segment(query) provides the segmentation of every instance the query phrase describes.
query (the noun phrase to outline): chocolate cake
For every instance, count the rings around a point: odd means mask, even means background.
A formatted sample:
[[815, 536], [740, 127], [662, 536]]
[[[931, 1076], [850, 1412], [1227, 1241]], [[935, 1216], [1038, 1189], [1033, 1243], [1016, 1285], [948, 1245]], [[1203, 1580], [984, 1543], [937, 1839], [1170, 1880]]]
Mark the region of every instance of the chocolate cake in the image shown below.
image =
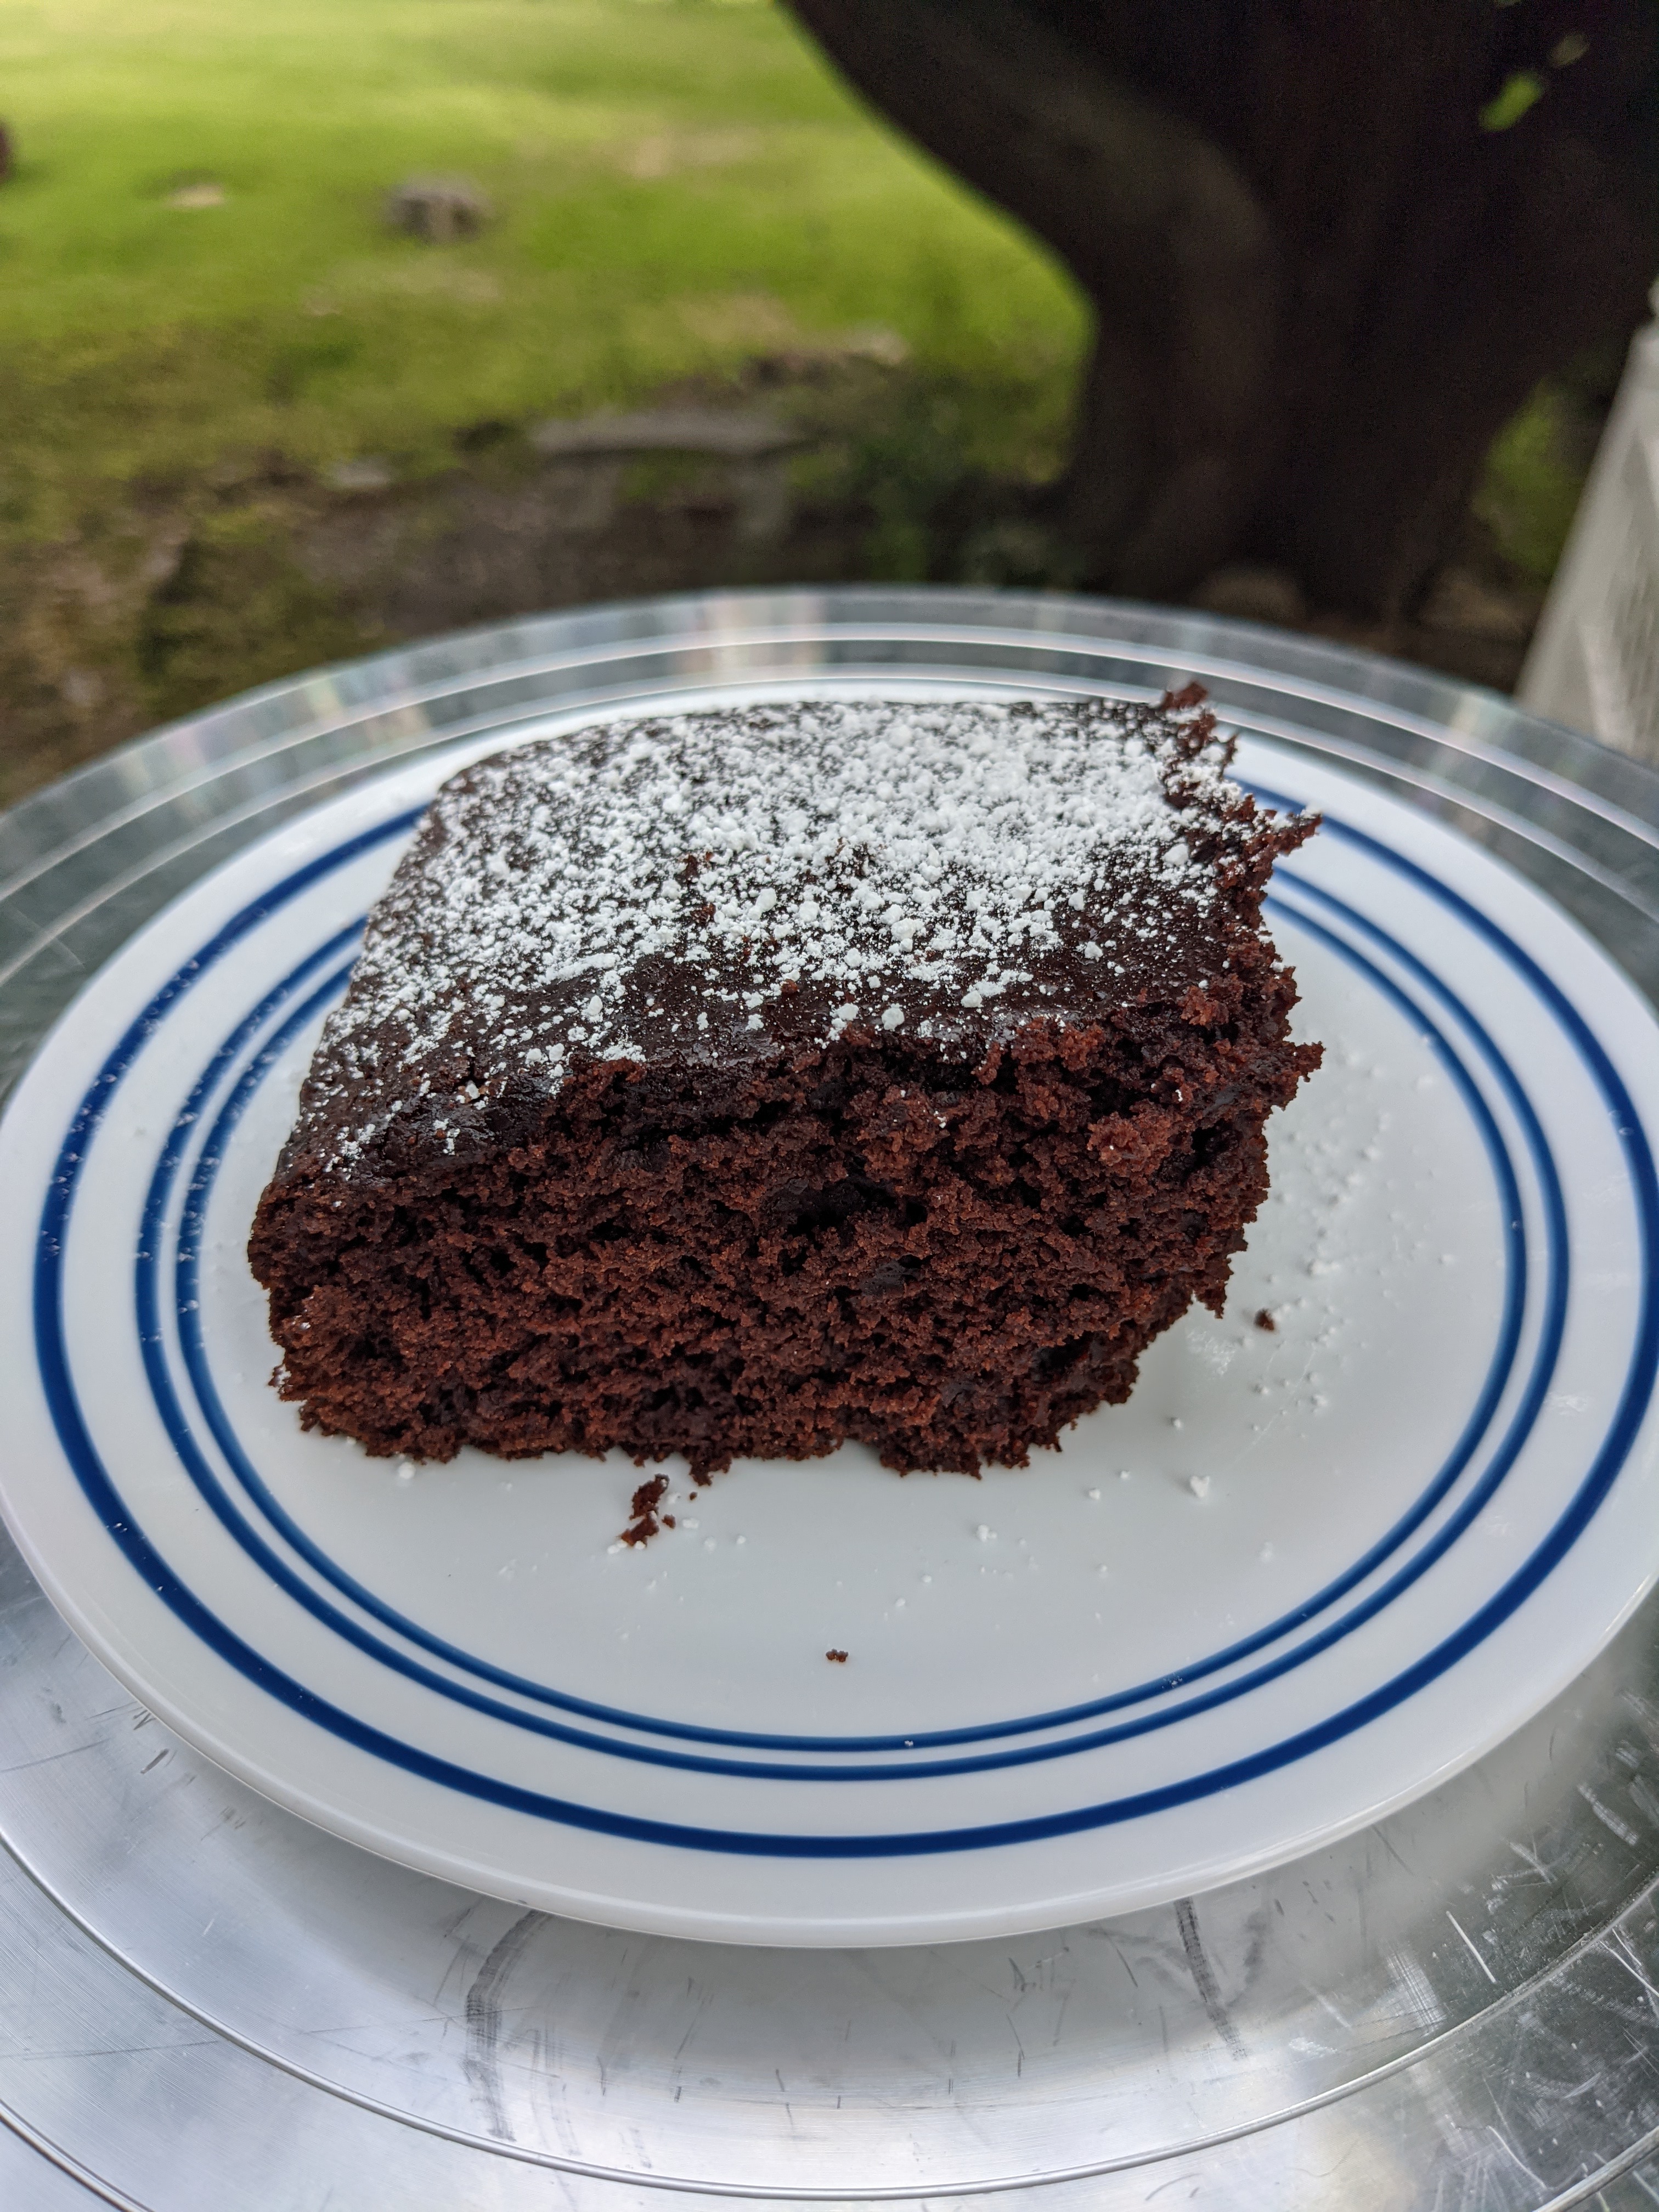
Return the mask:
[[1231, 750], [1192, 691], [1152, 708], [1097, 702], [767, 705], [600, 726], [495, 755], [441, 789], [374, 915], [346, 998], [327, 1024], [249, 1245], [283, 1358], [276, 1380], [310, 1425], [356, 1437], [373, 1453], [447, 1458], [465, 1443], [507, 1455], [621, 1447], [642, 1462], [681, 1452], [700, 1480], [738, 1455], [804, 1458], [860, 1438], [899, 1470], [1018, 1463], [1099, 1403], [1127, 1397], [1142, 1349], [1197, 1299], [1220, 1312], [1231, 1263], [1268, 1186], [1264, 1124], [1320, 1057], [1287, 1036], [1295, 988], [1260, 919], [1269, 869], [1314, 826], [1265, 814], [1225, 776]]

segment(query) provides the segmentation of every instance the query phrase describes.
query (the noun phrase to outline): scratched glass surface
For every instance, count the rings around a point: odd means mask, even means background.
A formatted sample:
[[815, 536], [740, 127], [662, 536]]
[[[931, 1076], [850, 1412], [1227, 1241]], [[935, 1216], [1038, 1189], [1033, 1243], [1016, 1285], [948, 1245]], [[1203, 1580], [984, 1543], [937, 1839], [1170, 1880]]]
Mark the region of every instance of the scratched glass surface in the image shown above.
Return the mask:
[[[664, 2188], [763, 2203], [923, 2199], [939, 2207], [1000, 2191], [1063, 2212], [1157, 2203], [1387, 2210], [1659, 2203], [1659, 1607], [1647, 1606], [1566, 1697], [1455, 1784], [1374, 1829], [1270, 1875], [1146, 1914], [1009, 1942], [859, 1954], [762, 1952], [617, 1934], [521, 1911], [382, 1863], [266, 1805], [149, 1720], [64, 1630], [8, 1547], [0, 1563], [0, 2203], [264, 2210], [661, 2206]], [[1566, 905], [1659, 1001], [1659, 777], [1484, 693], [1249, 626], [1076, 599], [947, 591], [713, 594], [520, 623], [323, 672], [163, 731], [0, 817], [0, 1079], [9, 1083], [77, 985], [147, 916], [242, 844], [404, 754], [571, 706], [696, 685], [860, 672], [1004, 674], [1024, 687], [1152, 690], [1199, 675], [1230, 721], [1344, 763], [1475, 836]]]

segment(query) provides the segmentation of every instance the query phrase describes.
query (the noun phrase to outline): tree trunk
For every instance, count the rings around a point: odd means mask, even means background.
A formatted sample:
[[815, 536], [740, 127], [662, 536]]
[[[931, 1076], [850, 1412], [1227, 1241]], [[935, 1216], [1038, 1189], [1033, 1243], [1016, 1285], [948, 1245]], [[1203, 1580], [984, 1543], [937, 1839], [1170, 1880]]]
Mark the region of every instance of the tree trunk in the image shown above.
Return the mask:
[[[1097, 586], [1146, 596], [1181, 593], [1230, 553], [1285, 562], [1321, 605], [1391, 615], [1411, 604], [1448, 548], [1489, 442], [1541, 377], [1596, 340], [1635, 326], [1659, 258], [1659, 195], [1654, 166], [1655, 21], [1646, 0], [1184, 0], [1174, 9], [1130, 0], [791, 0], [795, 12], [861, 91], [915, 137], [1054, 248], [1092, 301], [1097, 329], [1057, 516]], [[1488, 104], [1516, 84], [1545, 89], [1509, 128]]]

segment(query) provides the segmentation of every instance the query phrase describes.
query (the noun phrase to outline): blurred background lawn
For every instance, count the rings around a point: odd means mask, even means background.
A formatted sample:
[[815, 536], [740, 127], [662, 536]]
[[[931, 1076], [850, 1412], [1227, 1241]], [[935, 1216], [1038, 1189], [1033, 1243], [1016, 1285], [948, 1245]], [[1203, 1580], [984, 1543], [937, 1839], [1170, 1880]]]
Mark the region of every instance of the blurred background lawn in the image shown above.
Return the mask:
[[[8, 431], [9, 519], [51, 531], [72, 516], [85, 482], [193, 468], [207, 449], [276, 445], [313, 466], [369, 450], [412, 471], [443, 464], [458, 426], [638, 403], [671, 378], [730, 369], [756, 348], [871, 322], [900, 331], [921, 359], [1024, 385], [1020, 419], [988, 409], [981, 428], [998, 459], [1018, 463], [1061, 401], [1084, 325], [1064, 282], [1002, 223], [855, 109], [782, 13], [765, 4], [665, 4], [654, 0], [286, 0], [279, 9], [225, 0], [8, 0], [0, 8], [0, 97], [19, 143], [18, 174], [0, 201], [7, 370], [27, 412]], [[483, 185], [497, 216], [477, 239], [437, 247], [390, 233], [381, 216], [388, 189], [410, 173], [460, 173]], [[204, 206], [179, 189], [211, 181], [225, 197]]]
[[[14, 174], [0, 189], [0, 801], [155, 720], [329, 657], [542, 603], [720, 580], [857, 576], [1065, 584], [1018, 519], [1020, 494], [1056, 467], [1087, 319], [1067, 281], [1041, 250], [859, 106], [770, 0], [0, 0], [0, 115], [15, 141]], [[1370, 640], [1500, 683], [1510, 680], [1571, 514], [1617, 362], [1547, 389], [1498, 443], [1472, 514], [1462, 598], [1410, 633]], [[739, 544], [697, 471], [635, 470], [612, 527], [551, 556], [557, 495], [527, 434], [544, 419], [682, 404], [764, 410], [800, 434], [791, 526], [768, 549]], [[409, 175], [469, 178], [494, 210], [477, 237], [434, 245], [387, 226], [386, 195]], [[1352, 635], [1294, 604], [1261, 610]]]

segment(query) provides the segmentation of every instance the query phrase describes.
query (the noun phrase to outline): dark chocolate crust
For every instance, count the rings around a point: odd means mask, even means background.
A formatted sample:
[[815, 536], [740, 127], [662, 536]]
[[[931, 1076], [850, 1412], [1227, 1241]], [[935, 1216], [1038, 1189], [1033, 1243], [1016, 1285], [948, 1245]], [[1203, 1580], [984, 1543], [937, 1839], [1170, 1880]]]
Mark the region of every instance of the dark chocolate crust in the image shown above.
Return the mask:
[[[1294, 987], [1260, 924], [1270, 866], [1314, 826], [1263, 816], [1224, 775], [1229, 751], [1188, 696], [1152, 711], [1093, 702], [939, 710], [947, 787], [930, 784], [941, 853], [920, 925], [872, 896], [872, 842], [796, 833], [793, 881], [719, 784], [699, 800], [701, 824], [746, 823], [725, 848], [680, 838], [678, 904], [659, 863], [678, 828], [642, 837], [637, 875], [649, 942], [602, 910], [580, 941], [517, 926], [539, 859], [525, 827], [552, 777], [562, 794], [628, 762], [735, 761], [731, 788], [775, 748], [783, 813], [817, 750], [853, 755], [866, 727], [889, 761], [921, 710], [767, 709], [582, 734], [483, 763], [445, 787], [377, 913], [347, 1000], [326, 1032], [249, 1245], [285, 1360], [278, 1381], [308, 1424], [357, 1437], [371, 1452], [447, 1457], [465, 1443], [508, 1455], [620, 1446], [642, 1461], [683, 1452], [700, 1476], [739, 1455], [808, 1457], [855, 1437], [900, 1469], [1018, 1463], [1091, 1407], [1127, 1397], [1141, 1350], [1196, 1298], [1220, 1310], [1231, 1261], [1267, 1189], [1265, 1121], [1319, 1058], [1288, 1039]], [[1029, 811], [1069, 806], [1081, 831], [988, 874], [973, 805], [949, 787], [949, 744], [988, 734], [1036, 779]], [[818, 928], [743, 935], [744, 916], [803, 909], [810, 895]], [[582, 823], [544, 810], [536, 834], [581, 860]], [[1088, 805], [1133, 816], [1091, 845]], [[1014, 886], [999, 921], [984, 902], [1005, 875]], [[1115, 782], [1094, 770], [1113, 747], [1129, 757]], [[612, 779], [604, 835], [629, 818]], [[1017, 844], [1024, 819], [1004, 811], [997, 836]]]

